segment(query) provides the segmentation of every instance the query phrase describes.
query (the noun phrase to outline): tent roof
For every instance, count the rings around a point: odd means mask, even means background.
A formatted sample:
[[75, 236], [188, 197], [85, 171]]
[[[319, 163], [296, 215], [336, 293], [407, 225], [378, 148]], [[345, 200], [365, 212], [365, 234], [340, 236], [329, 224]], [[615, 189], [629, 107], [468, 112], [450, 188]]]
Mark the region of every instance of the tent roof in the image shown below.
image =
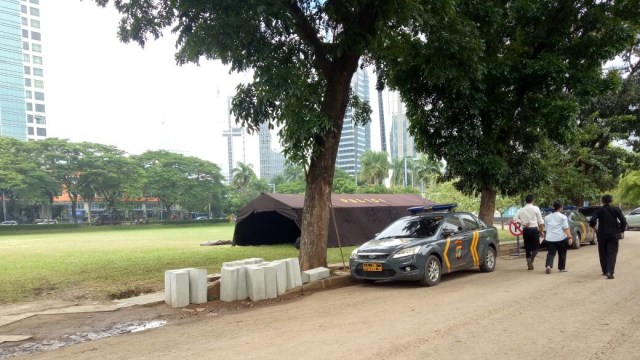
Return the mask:
[[[352, 245], [359, 244], [369, 239], [393, 221], [408, 214], [407, 209], [414, 206], [426, 206], [434, 203], [415, 194], [332, 194], [332, 205], [334, 210], [330, 214], [330, 223], [328, 244], [334, 246], [341, 241], [343, 245]], [[299, 236], [304, 202], [304, 195], [263, 193], [244, 207], [238, 211], [234, 235], [234, 244], [249, 245], [293, 242]]]

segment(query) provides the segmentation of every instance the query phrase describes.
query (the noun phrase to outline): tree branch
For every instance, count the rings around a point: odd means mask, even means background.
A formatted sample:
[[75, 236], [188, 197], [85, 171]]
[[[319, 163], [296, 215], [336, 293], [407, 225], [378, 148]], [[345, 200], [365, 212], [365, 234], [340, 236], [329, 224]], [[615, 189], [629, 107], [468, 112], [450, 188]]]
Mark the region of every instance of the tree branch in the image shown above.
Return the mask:
[[318, 37], [314, 27], [302, 10], [294, 0], [283, 0], [283, 1], [294, 21], [295, 29], [296, 32], [302, 41], [306, 43], [312, 48], [314, 55], [314, 61], [318, 67], [326, 76], [332, 69], [331, 63], [327, 56], [323, 42]]

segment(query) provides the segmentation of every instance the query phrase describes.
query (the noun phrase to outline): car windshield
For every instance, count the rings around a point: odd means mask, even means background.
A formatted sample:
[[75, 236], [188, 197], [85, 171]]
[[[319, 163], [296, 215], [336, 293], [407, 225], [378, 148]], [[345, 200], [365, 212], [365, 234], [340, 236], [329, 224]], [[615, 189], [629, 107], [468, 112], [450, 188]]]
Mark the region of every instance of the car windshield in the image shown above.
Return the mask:
[[399, 237], [427, 237], [435, 235], [436, 232], [442, 221], [443, 217], [441, 216], [435, 216], [423, 217], [418, 216], [414, 217], [409, 217], [400, 219], [390, 225], [381, 232], [376, 238], [377, 239]]

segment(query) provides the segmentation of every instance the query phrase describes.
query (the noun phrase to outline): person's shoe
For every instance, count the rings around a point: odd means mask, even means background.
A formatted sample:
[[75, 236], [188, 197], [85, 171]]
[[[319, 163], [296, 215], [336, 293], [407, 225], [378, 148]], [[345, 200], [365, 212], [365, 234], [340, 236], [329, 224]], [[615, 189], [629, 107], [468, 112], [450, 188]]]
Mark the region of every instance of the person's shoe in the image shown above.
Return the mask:
[[527, 259], [527, 269], [530, 270], [534, 270], [534, 268], [533, 261], [531, 259]]
[[565, 269], [562, 269], [558, 271], [562, 273], [563, 272], [567, 272], [569, 271]]
[[547, 266], [546, 267], [545, 273], [548, 274], [552, 273], [551, 272], [551, 267]]
[[614, 278], [613, 274], [607, 273], [609, 274], [606, 274], [607, 279], [614, 279]]

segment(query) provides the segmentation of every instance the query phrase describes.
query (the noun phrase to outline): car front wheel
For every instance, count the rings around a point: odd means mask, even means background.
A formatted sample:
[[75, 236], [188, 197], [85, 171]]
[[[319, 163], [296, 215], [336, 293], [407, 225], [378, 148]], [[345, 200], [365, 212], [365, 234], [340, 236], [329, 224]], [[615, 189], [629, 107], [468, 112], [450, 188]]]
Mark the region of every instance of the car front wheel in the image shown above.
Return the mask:
[[420, 280], [420, 284], [424, 286], [433, 286], [437, 285], [440, 281], [441, 277], [441, 264], [438, 258], [434, 255], [429, 255], [426, 262], [425, 268], [425, 272], [424, 277]]
[[571, 246], [572, 249], [579, 249], [581, 244], [581, 235], [580, 233], [576, 233], [576, 235], [573, 240], [573, 242]]
[[486, 253], [485, 260], [480, 266], [480, 270], [483, 272], [491, 272], [495, 270], [496, 264], [496, 250], [492, 247], [488, 247]]

